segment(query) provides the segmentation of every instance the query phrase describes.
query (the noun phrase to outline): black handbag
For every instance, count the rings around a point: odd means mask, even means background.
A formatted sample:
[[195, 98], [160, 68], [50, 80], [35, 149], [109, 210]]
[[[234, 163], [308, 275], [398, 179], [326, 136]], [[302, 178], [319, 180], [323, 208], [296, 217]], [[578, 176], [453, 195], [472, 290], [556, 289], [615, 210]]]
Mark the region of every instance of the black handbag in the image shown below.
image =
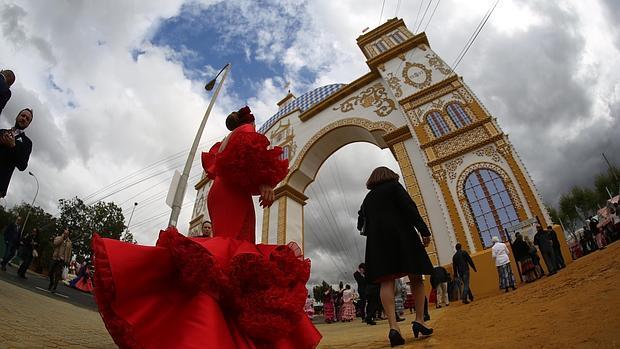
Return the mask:
[[365, 209], [362, 205], [361, 212], [363, 220], [363, 224], [361, 229], [360, 231], [360, 235], [363, 236], [367, 236], [367, 225], [368, 227], [367, 221], [367, 217], [365, 211]]

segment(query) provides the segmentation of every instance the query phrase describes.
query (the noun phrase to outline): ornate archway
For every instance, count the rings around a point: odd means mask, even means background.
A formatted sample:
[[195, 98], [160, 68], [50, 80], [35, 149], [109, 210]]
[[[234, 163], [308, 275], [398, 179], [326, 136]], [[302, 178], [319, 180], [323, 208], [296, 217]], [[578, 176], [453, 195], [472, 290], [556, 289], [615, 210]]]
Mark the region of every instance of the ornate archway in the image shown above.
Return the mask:
[[[263, 211], [262, 242], [282, 244], [292, 240], [304, 246], [304, 206], [308, 198], [304, 193], [325, 160], [341, 147], [352, 142], [369, 142], [381, 148], [389, 148], [397, 160], [408, 191], [433, 234], [433, 242], [429, 251], [434, 264], [450, 264], [455, 243], [460, 242], [472, 252], [483, 249], [482, 245], [471, 238], [475, 228], [464, 214], [466, 210], [456, 188], [457, 177], [479, 157], [492, 157], [502, 161], [501, 171], [511, 178], [510, 183], [519, 194], [520, 216], [538, 215], [543, 223], [549, 222], [548, 216], [531, 180], [521, 162], [495, 120], [466, 85], [431, 49], [424, 33], [413, 35], [401, 19], [393, 19], [356, 39], [358, 45], [366, 57], [370, 72], [347, 84], [334, 84], [320, 87], [297, 98], [290, 93], [278, 103], [279, 111], [258, 129], [276, 145], [283, 147], [290, 162], [290, 173], [276, 189], [276, 201], [272, 207]], [[436, 112], [435, 118], [444, 118], [443, 132], [433, 132], [426, 116], [432, 112]], [[206, 215], [205, 205], [195, 207], [191, 227], [198, 227]], [[209, 191], [208, 179], [196, 184], [199, 197]], [[458, 103], [458, 121], [450, 117], [448, 107], [452, 103]], [[491, 155], [487, 150], [490, 146], [495, 150]]]

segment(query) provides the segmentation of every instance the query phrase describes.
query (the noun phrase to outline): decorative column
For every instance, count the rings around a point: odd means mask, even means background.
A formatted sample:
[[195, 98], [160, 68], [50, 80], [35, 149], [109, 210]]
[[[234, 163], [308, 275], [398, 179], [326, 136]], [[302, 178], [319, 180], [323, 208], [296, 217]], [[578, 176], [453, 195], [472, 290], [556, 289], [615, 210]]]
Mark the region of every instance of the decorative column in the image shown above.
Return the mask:
[[443, 197], [446, 203], [448, 213], [451, 221], [454, 228], [457, 239], [464, 247], [468, 247], [469, 252], [472, 253], [476, 251], [481, 251], [483, 248], [481, 242], [477, 239], [473, 238], [468, 240], [466, 236], [463, 223], [458, 214], [454, 199], [448, 185], [448, 180], [446, 170], [440, 165], [435, 165], [432, 174], [434, 180], [438, 183]]
[[296, 190], [290, 186], [285, 184], [275, 189], [275, 200], [272, 206], [263, 212], [262, 239], [262, 243], [279, 244], [286, 244], [290, 242], [294, 242], [298, 244], [303, 252], [304, 244], [304, 215], [303, 211], [308, 197]]
[[[411, 162], [404, 145], [404, 141], [400, 141], [392, 145], [392, 151], [398, 161], [406, 188], [409, 194], [415, 203], [422, 218], [429, 228], [432, 229], [428, 218], [428, 214], [420, 190]], [[431, 236], [431, 243], [426, 249], [433, 265], [439, 265], [439, 260], [437, 255], [435, 239], [435, 235], [434, 232]]]

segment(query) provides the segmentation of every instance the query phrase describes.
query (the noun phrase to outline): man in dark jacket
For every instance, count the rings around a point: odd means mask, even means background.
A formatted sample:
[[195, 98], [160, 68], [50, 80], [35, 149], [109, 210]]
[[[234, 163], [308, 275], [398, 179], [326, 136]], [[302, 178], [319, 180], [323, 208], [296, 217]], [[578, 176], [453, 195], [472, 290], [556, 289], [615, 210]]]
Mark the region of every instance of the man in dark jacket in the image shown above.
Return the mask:
[[16, 166], [20, 171], [24, 171], [27, 167], [29, 158], [32, 148], [32, 141], [25, 135], [24, 131], [31, 123], [33, 116], [32, 110], [28, 109], [23, 109], [17, 115], [14, 127], [10, 129], [4, 129], [0, 130], [0, 198], [5, 197], [7, 193], [9, 184], [13, 173]]
[[365, 274], [365, 270], [366, 268], [365, 263], [361, 263], [358, 267], [358, 269], [353, 275], [358, 285], [357, 289], [359, 296], [358, 307], [359, 313], [364, 322], [366, 319], [365, 315], [366, 313], [366, 305], [367, 299], [366, 292], [367, 282]]
[[37, 249], [39, 244], [38, 240], [39, 230], [35, 227], [30, 234], [24, 234], [21, 239], [20, 258], [22, 259], [22, 263], [18, 269], [18, 276], [23, 279], [26, 279], [26, 273], [34, 257], [34, 253], [38, 253]]
[[460, 243], [457, 243], [455, 247], [456, 248], [456, 252], [453, 257], [453, 272], [455, 279], [459, 279], [463, 284], [463, 286], [461, 298], [464, 304], [468, 304], [469, 302], [474, 300], [474, 298], [469, 285], [469, 270], [470, 266], [476, 273], [477, 271], [472, 259], [466, 251], [462, 250], [462, 247]]
[[432, 273], [430, 277], [430, 281], [432, 288], [436, 289], [436, 308], [441, 308], [443, 302], [444, 306], [449, 306], [448, 288], [449, 274], [446, 269], [440, 266], [434, 268]]
[[530, 257], [529, 252], [529, 247], [525, 241], [524, 242], [522, 235], [518, 231], [515, 235], [515, 240], [512, 244], [512, 249], [514, 256], [517, 261], [521, 262], [529, 257]]
[[0, 264], [2, 271], [6, 271], [6, 266], [13, 257], [14, 257], [20, 241], [20, 234], [22, 223], [22, 218], [18, 216], [16, 219], [15, 223], [12, 223], [7, 226], [4, 231], [5, 253], [4, 257]]
[[536, 226], [537, 232], [534, 237], [534, 244], [538, 246], [547, 267], [549, 274], [547, 275], [554, 275], [557, 271], [557, 263], [555, 255], [553, 248], [553, 244], [552, 239], [548, 231], [544, 230], [538, 223]]
[[556, 264], [558, 268], [559, 269], [557, 270], [562, 269], [565, 267], [565, 263], [561, 250], [560, 242], [559, 241], [556, 233], [553, 229], [552, 226], [547, 226], [547, 230], [552, 241], [552, 244], [554, 252], [556, 259]]
[[11, 97], [11, 93], [10, 88], [15, 81], [15, 77], [14, 73], [10, 70], [0, 70], [0, 114]]

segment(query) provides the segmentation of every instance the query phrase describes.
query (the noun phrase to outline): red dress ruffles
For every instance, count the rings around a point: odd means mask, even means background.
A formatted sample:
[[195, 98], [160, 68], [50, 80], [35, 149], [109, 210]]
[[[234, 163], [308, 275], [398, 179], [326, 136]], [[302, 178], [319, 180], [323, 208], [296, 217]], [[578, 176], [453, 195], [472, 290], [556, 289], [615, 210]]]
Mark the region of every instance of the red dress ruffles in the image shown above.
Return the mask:
[[255, 244], [255, 217], [252, 195], [258, 194], [260, 185], [274, 186], [286, 176], [288, 161], [280, 159], [281, 148], [269, 148], [269, 142], [265, 136], [254, 132], [254, 125], [248, 124], [236, 128], [224, 142], [225, 146], [219, 143], [202, 156], [203, 166], [213, 183], [209, 191], [207, 202], [213, 229], [213, 238], [187, 238], [171, 228], [161, 232], [156, 246], [142, 246], [94, 236], [93, 240], [95, 296], [103, 320], [114, 341], [122, 348], [310, 349], [318, 346], [321, 336], [304, 312], [307, 291], [305, 287], [310, 271], [310, 261], [302, 257], [301, 250], [296, 244], [282, 245]]
[[246, 124], [237, 128], [229, 135], [223, 150], [219, 151], [223, 142], [219, 142], [212, 146], [209, 152], [203, 152], [201, 158], [203, 167], [209, 178], [213, 179], [217, 177], [224, 178], [228, 182], [232, 183], [240, 190], [253, 195], [259, 195], [259, 185], [264, 184], [274, 187], [288, 174], [288, 160], [281, 159], [282, 149], [276, 146], [270, 148], [270, 141], [263, 135], [256, 132], [252, 124]]
[[203, 167], [207, 174], [213, 181], [207, 199], [207, 204], [212, 225], [214, 236], [226, 237], [255, 242], [255, 214], [252, 196], [259, 194], [259, 185], [268, 185], [274, 188], [288, 173], [288, 161], [281, 159], [282, 149], [278, 147], [269, 148], [269, 140], [263, 135], [255, 132], [253, 124], [245, 124], [235, 129], [224, 142], [215, 144], [210, 151], [202, 154], [202, 161]]
[[315, 348], [321, 337], [303, 311], [307, 294], [305, 287], [310, 271], [310, 261], [303, 258], [297, 245], [256, 245], [250, 242], [225, 238], [188, 238], [178, 233], [174, 227], [161, 232], [156, 247], [142, 246], [94, 236], [92, 246], [95, 256], [95, 297], [105, 324], [116, 344], [121, 348], [146, 348], [291, 349]]

